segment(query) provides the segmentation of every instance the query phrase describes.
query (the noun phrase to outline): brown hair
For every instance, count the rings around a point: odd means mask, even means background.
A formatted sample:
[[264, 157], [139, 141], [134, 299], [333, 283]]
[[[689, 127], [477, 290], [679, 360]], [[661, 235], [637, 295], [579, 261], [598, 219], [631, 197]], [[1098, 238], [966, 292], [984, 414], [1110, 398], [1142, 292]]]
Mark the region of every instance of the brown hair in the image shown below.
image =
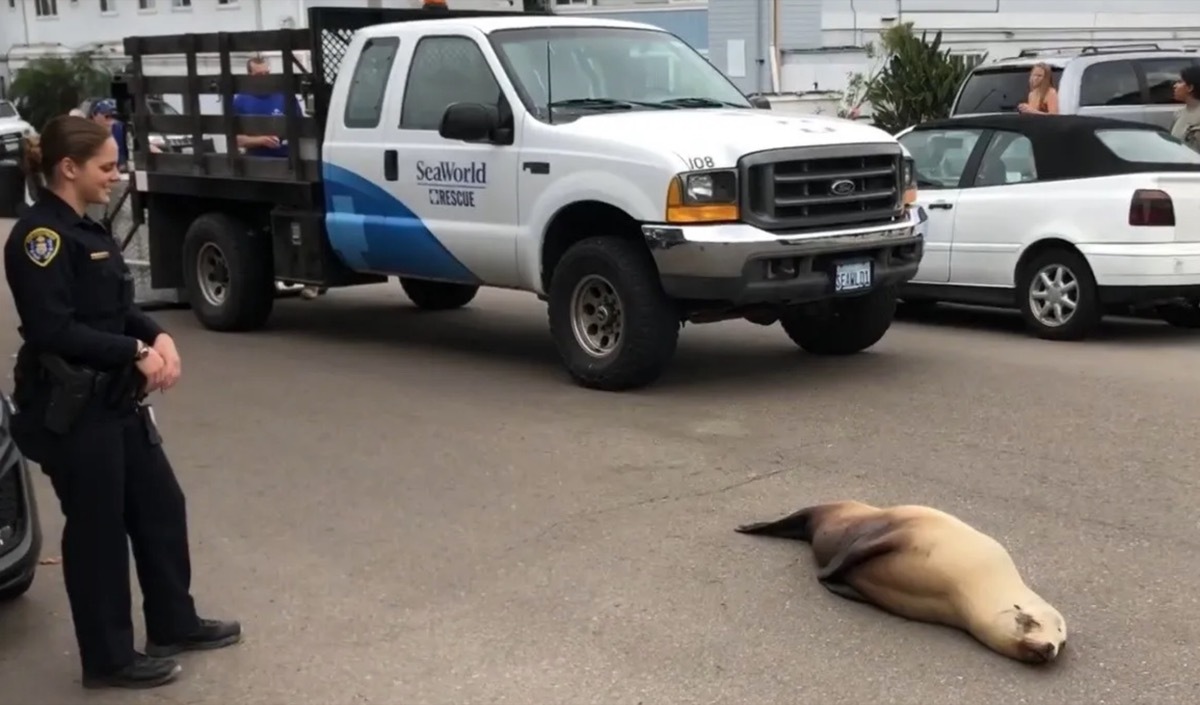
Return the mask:
[[40, 135], [26, 139], [24, 152], [23, 167], [27, 176], [40, 175], [48, 186], [53, 179], [57, 165], [65, 158], [81, 165], [95, 156], [112, 134], [110, 129], [86, 118], [64, 115], [49, 120]]

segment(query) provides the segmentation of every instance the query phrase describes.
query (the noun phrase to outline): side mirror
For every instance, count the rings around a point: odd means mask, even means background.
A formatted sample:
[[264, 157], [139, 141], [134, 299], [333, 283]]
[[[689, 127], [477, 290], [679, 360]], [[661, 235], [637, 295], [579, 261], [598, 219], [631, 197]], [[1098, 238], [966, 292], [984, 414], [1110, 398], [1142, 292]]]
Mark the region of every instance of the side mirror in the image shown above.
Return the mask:
[[499, 126], [499, 116], [495, 108], [476, 103], [459, 102], [449, 105], [444, 112], [439, 128], [439, 134], [444, 138], [471, 142], [489, 140]]
[[759, 109], [770, 110], [772, 107], [770, 101], [765, 96], [759, 95], [748, 96], [748, 100], [753, 107]]

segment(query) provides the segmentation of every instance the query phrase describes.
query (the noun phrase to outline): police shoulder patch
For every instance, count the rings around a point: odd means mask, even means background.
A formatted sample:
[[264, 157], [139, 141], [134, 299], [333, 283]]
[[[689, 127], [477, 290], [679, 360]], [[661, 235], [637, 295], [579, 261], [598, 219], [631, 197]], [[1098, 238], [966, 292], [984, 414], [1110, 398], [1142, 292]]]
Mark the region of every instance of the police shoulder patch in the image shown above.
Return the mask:
[[57, 232], [48, 228], [40, 227], [34, 229], [25, 236], [24, 241], [25, 250], [29, 259], [39, 266], [46, 267], [57, 255], [62, 246], [61, 236]]

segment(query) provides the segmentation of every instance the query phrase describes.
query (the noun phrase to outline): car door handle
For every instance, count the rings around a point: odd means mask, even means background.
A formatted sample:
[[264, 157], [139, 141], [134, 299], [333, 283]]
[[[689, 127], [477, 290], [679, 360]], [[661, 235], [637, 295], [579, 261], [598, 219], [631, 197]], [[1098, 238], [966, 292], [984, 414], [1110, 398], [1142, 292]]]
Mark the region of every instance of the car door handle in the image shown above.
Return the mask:
[[398, 181], [398, 150], [390, 149], [384, 151], [384, 178], [388, 181]]
[[930, 203], [928, 207], [931, 209], [942, 209], [949, 210], [953, 208], [953, 204], [945, 201], [939, 201], [937, 202]]

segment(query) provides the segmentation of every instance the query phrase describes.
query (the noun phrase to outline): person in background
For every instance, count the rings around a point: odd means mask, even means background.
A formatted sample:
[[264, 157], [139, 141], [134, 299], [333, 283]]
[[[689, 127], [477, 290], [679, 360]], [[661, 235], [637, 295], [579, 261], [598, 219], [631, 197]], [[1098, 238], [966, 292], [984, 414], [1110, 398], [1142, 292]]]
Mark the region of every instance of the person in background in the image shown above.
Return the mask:
[[1053, 85], [1051, 69], [1047, 63], [1039, 62], [1032, 67], [1029, 76], [1029, 82], [1030, 90], [1027, 97], [1027, 101], [1016, 106], [1019, 112], [1029, 114], [1059, 114], [1058, 94]]
[[[305, 113], [298, 98], [281, 93], [260, 94], [240, 93], [234, 96], [233, 107], [235, 115], [256, 116], [284, 116], [286, 101], [296, 100], [296, 113], [301, 116]], [[237, 146], [243, 149], [247, 156], [256, 156], [285, 158], [289, 156], [289, 146], [277, 135], [256, 135], [238, 134], [237, 139]], [[259, 55], [247, 60], [246, 68], [248, 74], [254, 76], [270, 74], [270, 66], [267, 60]], [[307, 299], [313, 299], [327, 292], [324, 288], [312, 286], [304, 286], [301, 291], [301, 296]]]
[[[297, 114], [304, 115], [303, 107], [295, 96], [290, 97], [282, 93], [258, 94], [240, 93], [234, 96], [233, 108], [235, 115], [258, 116], [284, 115], [286, 101], [295, 99]], [[278, 135], [254, 135], [238, 134], [237, 139], [237, 146], [245, 150], [247, 156], [285, 157], [289, 156], [288, 147]], [[266, 75], [270, 73], [270, 66], [265, 58], [257, 56], [248, 60], [246, 66], [248, 75]]]
[[1174, 99], [1184, 104], [1176, 115], [1171, 128], [1171, 134], [1182, 141], [1194, 150], [1200, 151], [1200, 65], [1193, 64], [1183, 68], [1180, 75], [1180, 79], [1174, 84]]
[[106, 98], [94, 101], [89, 109], [88, 118], [110, 130], [116, 142], [118, 150], [118, 168], [124, 170], [128, 162], [128, 147], [125, 135], [125, 128], [124, 123], [116, 119], [117, 110], [114, 100]]
[[[14, 224], [3, 248], [4, 271], [18, 317], [22, 342], [14, 369], [12, 437], [18, 449], [48, 475], [66, 521], [62, 531], [62, 571], [77, 641], [84, 687], [150, 688], [174, 680], [182, 669], [172, 656], [186, 650], [211, 649], [231, 645], [241, 640], [241, 624], [200, 618], [190, 592], [191, 573], [185, 500], [144, 395], [175, 386], [181, 375], [180, 358], [172, 337], [133, 302], [133, 280], [118, 243], [104, 226], [85, 215], [88, 205], [106, 205], [120, 176], [117, 166], [118, 149], [110, 130], [99, 121], [65, 115], [52, 119], [25, 151], [25, 170], [39, 175], [44, 185], [34, 205]], [[146, 631], [145, 653], [135, 650], [131, 612], [130, 545], [142, 594]]]

